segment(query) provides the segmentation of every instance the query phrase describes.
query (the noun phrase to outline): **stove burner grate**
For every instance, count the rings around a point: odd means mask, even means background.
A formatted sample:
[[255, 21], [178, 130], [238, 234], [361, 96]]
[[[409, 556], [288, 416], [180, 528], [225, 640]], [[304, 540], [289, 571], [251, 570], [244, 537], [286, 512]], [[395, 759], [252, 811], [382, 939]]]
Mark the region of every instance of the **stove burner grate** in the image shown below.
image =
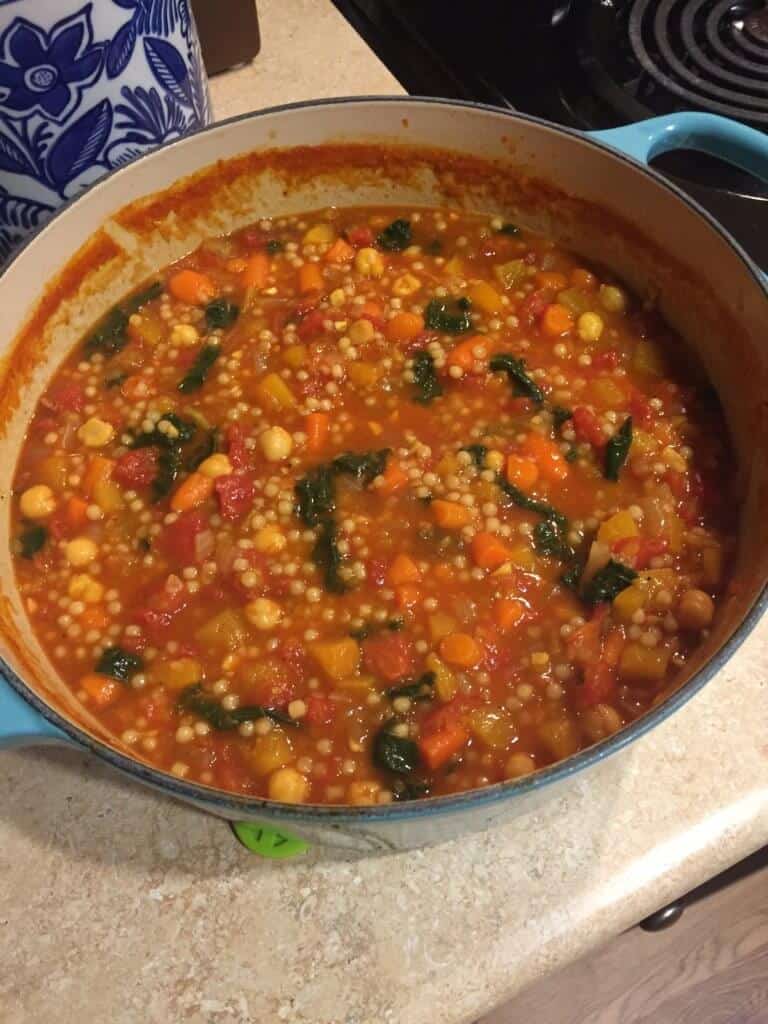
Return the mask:
[[649, 80], [637, 83], [637, 97], [653, 104], [654, 88], [661, 87], [684, 104], [750, 122], [758, 127], [768, 128], [768, 2], [752, 0], [634, 0], [630, 7], [627, 27], [631, 52]]

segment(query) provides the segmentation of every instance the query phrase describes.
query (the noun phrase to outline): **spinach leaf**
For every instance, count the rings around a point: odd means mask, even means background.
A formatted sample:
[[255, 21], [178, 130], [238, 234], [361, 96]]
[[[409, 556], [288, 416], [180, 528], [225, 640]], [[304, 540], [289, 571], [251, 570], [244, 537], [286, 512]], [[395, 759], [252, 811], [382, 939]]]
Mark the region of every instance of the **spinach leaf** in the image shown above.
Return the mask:
[[415, 701], [431, 700], [434, 696], [435, 672], [427, 672], [415, 680], [413, 680], [388, 689], [386, 692], [389, 699], [393, 700], [399, 697], [405, 697]]
[[433, 357], [425, 350], [419, 350], [414, 355], [412, 369], [414, 380], [418, 393], [415, 400], [421, 404], [428, 404], [435, 398], [440, 397], [443, 393], [442, 386], [436, 374]]
[[395, 779], [392, 785], [393, 798], [398, 801], [407, 801], [422, 798], [429, 795], [430, 789], [429, 783], [424, 781], [403, 779]]
[[470, 444], [461, 448], [460, 450], [467, 452], [471, 455], [473, 462], [477, 469], [481, 469], [484, 467], [485, 459], [488, 453], [488, 447], [481, 444]]
[[[192, 438], [196, 431], [196, 425], [191, 421], [183, 419], [174, 413], [167, 413], [162, 416], [153, 430], [148, 432], [141, 432], [134, 437], [131, 443], [131, 448], [138, 448], [150, 446], [168, 447], [184, 444]], [[170, 424], [174, 429], [172, 437], [164, 431], [159, 429], [161, 423]]]
[[424, 245], [424, 251], [429, 255], [437, 256], [443, 251], [443, 242], [439, 239], [433, 239]]
[[208, 344], [202, 347], [195, 361], [177, 386], [177, 390], [185, 394], [197, 390], [202, 387], [209, 371], [221, 354], [220, 346]]
[[265, 248], [268, 254], [273, 255], [284, 250], [285, 244], [282, 240], [276, 239], [271, 239], [267, 241]]
[[215, 428], [202, 433], [200, 441], [191, 448], [186, 455], [184, 461], [184, 468], [191, 472], [197, 469], [205, 459], [216, 453], [219, 449], [219, 441], [218, 430]]
[[577, 449], [573, 446], [570, 446], [564, 455], [565, 462], [572, 463], [578, 460], [579, 454]]
[[574, 559], [568, 568], [564, 571], [560, 577], [560, 582], [565, 586], [577, 592], [579, 586], [584, 567], [580, 561]]
[[413, 740], [393, 735], [390, 730], [392, 721], [384, 725], [374, 738], [372, 753], [374, 763], [381, 769], [398, 774], [407, 774], [417, 768], [420, 762], [420, 754], [418, 746]]
[[412, 241], [412, 230], [410, 222], [406, 219], [398, 218], [390, 224], [377, 236], [376, 241], [380, 248], [390, 251], [401, 251], [409, 247]]
[[205, 309], [205, 318], [209, 327], [213, 329], [224, 328], [234, 323], [238, 318], [240, 311], [239, 307], [235, 304], [224, 298], [217, 298], [208, 303]]
[[158, 297], [163, 292], [163, 283], [155, 282], [130, 296], [107, 313], [84, 343], [84, 351], [87, 358], [99, 352], [109, 358], [124, 348], [128, 341], [127, 330], [130, 316], [139, 310], [142, 306]]
[[453, 300], [433, 298], [427, 305], [424, 312], [425, 324], [427, 328], [444, 332], [458, 334], [470, 330], [472, 326], [468, 311], [470, 307], [466, 299]]
[[510, 222], [506, 222], [499, 229], [497, 233], [515, 237], [520, 234], [520, 228]]
[[497, 475], [496, 482], [504, 494], [511, 499], [513, 503], [519, 507], [537, 514], [546, 519], [550, 519], [560, 524], [563, 531], [568, 523], [566, 517], [552, 506], [547, 503], [531, 497], [500, 475]]
[[323, 582], [326, 590], [335, 593], [344, 593], [348, 588], [340, 573], [342, 558], [337, 546], [337, 528], [334, 520], [328, 516], [320, 523], [318, 535], [311, 553], [312, 560], [323, 572]]
[[104, 650], [96, 664], [95, 671], [101, 674], [109, 676], [123, 682], [127, 682], [135, 674], [143, 669], [144, 665], [143, 660], [140, 656], [124, 650], [117, 645]]
[[593, 605], [603, 602], [610, 602], [636, 578], [637, 574], [633, 569], [624, 564], [611, 559], [606, 566], [599, 570], [585, 586], [582, 591], [581, 597], [588, 605]]
[[620, 430], [607, 442], [605, 453], [604, 476], [610, 481], [618, 481], [619, 473], [627, 458], [632, 443], [633, 433], [632, 417], [630, 416], [624, 422]]
[[182, 709], [198, 715], [219, 731], [230, 730], [245, 722], [252, 721], [266, 717], [282, 725], [297, 726], [297, 722], [278, 709], [257, 705], [243, 706], [230, 710], [224, 709], [219, 701], [206, 695], [200, 684], [193, 684], [180, 692], [178, 703]]
[[370, 484], [375, 478], [384, 472], [391, 449], [387, 448], [381, 450], [362, 453], [344, 453], [333, 460], [332, 467], [338, 473], [342, 473], [353, 476], [355, 480], [366, 485]]
[[507, 374], [515, 394], [521, 396], [529, 398], [538, 404], [542, 403], [544, 399], [544, 393], [526, 371], [524, 361], [509, 353], [500, 353], [490, 358], [489, 367], [492, 372], [503, 372]]
[[104, 383], [105, 389], [111, 389], [119, 386], [130, 376], [126, 373], [121, 373], [105, 379]]
[[384, 623], [372, 622], [367, 623], [358, 629], [352, 630], [348, 633], [351, 637], [361, 642], [370, 636], [385, 629], [394, 632], [404, 629], [404, 618], [398, 617], [385, 621]]
[[312, 469], [295, 484], [295, 492], [297, 500], [297, 514], [304, 524], [310, 527], [315, 527], [335, 510], [335, 499], [332, 467], [321, 465]]
[[48, 534], [46, 528], [38, 524], [34, 524], [25, 529], [21, 534], [19, 538], [19, 552], [22, 558], [31, 559], [36, 553], [42, 549], [46, 542]]
[[573, 556], [573, 551], [566, 541], [567, 524], [560, 519], [550, 518], [544, 518], [534, 528], [533, 535], [535, 548], [538, 553], [547, 556], [567, 560]]
[[559, 406], [553, 406], [551, 410], [553, 418], [553, 423], [555, 430], [559, 430], [564, 424], [564, 423], [573, 418], [573, 414], [572, 410]]

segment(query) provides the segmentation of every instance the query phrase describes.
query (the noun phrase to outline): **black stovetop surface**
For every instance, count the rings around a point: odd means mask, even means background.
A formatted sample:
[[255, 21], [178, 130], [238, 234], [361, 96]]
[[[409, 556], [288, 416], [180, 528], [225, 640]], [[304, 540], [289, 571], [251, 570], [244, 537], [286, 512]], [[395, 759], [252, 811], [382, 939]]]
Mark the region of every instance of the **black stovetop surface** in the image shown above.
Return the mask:
[[[761, 130], [768, 130], [768, 0], [475, 0], [470, 4], [447, 0], [333, 0], [409, 93], [458, 98], [505, 106], [584, 130], [607, 128], [678, 110], [708, 110], [736, 118]], [[701, 154], [680, 152], [661, 156], [654, 166], [677, 182], [720, 219], [763, 267], [768, 269], [768, 185], [739, 170]]]

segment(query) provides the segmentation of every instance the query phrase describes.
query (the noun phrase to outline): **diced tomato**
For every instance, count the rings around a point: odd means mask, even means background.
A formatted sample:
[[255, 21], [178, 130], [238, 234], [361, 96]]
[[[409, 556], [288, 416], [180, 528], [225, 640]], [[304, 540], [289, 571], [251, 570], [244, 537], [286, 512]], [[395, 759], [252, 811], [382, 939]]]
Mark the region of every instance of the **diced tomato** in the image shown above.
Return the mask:
[[327, 697], [319, 694], [310, 694], [306, 699], [307, 711], [304, 720], [312, 725], [326, 725], [332, 722], [341, 706]]
[[217, 784], [222, 788], [235, 792], [244, 792], [250, 788], [248, 772], [241, 753], [233, 744], [227, 742], [219, 746], [214, 769]]
[[358, 248], [371, 246], [375, 237], [370, 227], [366, 226], [358, 226], [350, 229], [347, 233], [347, 239], [350, 244]]
[[219, 477], [215, 480], [215, 491], [219, 501], [221, 515], [227, 520], [236, 520], [246, 513], [250, 509], [254, 494], [254, 480], [252, 474], [239, 472]]
[[612, 552], [621, 555], [622, 560], [636, 569], [640, 570], [649, 568], [653, 558], [666, 552], [668, 545], [667, 538], [651, 538], [633, 537], [631, 538], [623, 538], [615, 542], [612, 546]]
[[583, 684], [577, 693], [577, 703], [583, 707], [589, 707], [607, 700], [613, 695], [617, 685], [615, 671], [602, 660], [585, 667]]
[[68, 411], [81, 412], [84, 407], [86, 399], [82, 386], [74, 380], [62, 379], [53, 385], [43, 400], [42, 404], [59, 412], [64, 412]]
[[309, 340], [318, 336], [325, 332], [324, 323], [327, 318], [327, 313], [318, 309], [313, 309], [300, 318], [297, 328], [297, 335], [303, 340]]
[[247, 436], [242, 426], [238, 423], [233, 423], [228, 427], [226, 436], [227, 442], [227, 453], [231, 463], [236, 469], [240, 469], [244, 468], [250, 464], [250, 454], [245, 442]]
[[171, 715], [171, 708], [170, 697], [167, 692], [161, 691], [159, 692], [154, 692], [150, 695], [140, 698], [138, 705], [145, 718], [152, 724], [157, 725], [170, 721]]
[[294, 678], [300, 681], [304, 679], [308, 672], [308, 664], [307, 655], [304, 646], [299, 642], [281, 641], [277, 650], [278, 657], [284, 662]]
[[543, 314], [545, 310], [552, 300], [552, 290], [547, 288], [534, 291], [524, 299], [519, 308], [518, 315], [522, 323], [529, 326], [536, 322]]
[[676, 499], [681, 500], [687, 497], [689, 492], [689, 480], [687, 475], [676, 470], [668, 469], [663, 476], [663, 480], [669, 487], [673, 495]]
[[596, 414], [586, 407], [576, 407], [573, 411], [572, 423], [577, 440], [591, 444], [598, 448], [602, 448], [606, 442], [606, 438], [603, 432]]
[[[158, 539], [158, 547], [170, 560], [181, 566], [188, 566], [197, 564], [212, 554], [215, 543], [215, 537], [209, 527], [207, 514], [198, 509], [189, 509], [179, 514], [176, 521], [165, 527]], [[200, 538], [205, 534], [209, 535], [209, 543], [201, 543]]]
[[384, 586], [388, 569], [388, 563], [386, 559], [380, 558], [370, 558], [367, 564], [367, 579], [375, 586]]
[[602, 603], [595, 608], [589, 621], [577, 629], [570, 638], [567, 645], [567, 651], [568, 659], [584, 666], [595, 663], [600, 659], [603, 641], [603, 623], [610, 610], [608, 603]]
[[114, 480], [121, 485], [128, 487], [144, 487], [149, 485], [157, 478], [159, 451], [156, 447], [146, 447], [128, 451], [118, 459], [112, 474]]
[[60, 425], [58, 420], [54, 417], [49, 415], [43, 415], [37, 414], [33, 420], [31, 426], [31, 433], [39, 436], [43, 436], [48, 433], [55, 432]]
[[653, 415], [653, 410], [646, 395], [637, 389], [633, 389], [630, 400], [629, 411], [635, 425], [641, 427], [647, 426], [651, 423]]
[[592, 364], [593, 368], [602, 370], [607, 369], [615, 369], [619, 364], [619, 353], [614, 349], [607, 349], [592, 354]]
[[401, 634], [390, 632], [382, 632], [367, 639], [363, 645], [363, 660], [367, 670], [389, 682], [395, 682], [415, 672], [415, 655], [412, 641]]

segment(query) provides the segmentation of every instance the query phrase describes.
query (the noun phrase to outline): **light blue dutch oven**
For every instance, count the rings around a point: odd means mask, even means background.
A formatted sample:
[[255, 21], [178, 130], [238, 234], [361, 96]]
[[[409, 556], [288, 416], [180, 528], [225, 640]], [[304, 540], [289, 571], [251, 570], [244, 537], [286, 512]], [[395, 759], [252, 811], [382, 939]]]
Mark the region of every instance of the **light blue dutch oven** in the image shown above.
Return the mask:
[[[286, 837], [364, 852], [417, 847], [506, 820], [568, 786], [572, 776], [620, 749], [674, 712], [712, 677], [748, 635], [767, 605], [768, 549], [764, 515], [768, 498], [768, 295], [763, 278], [735, 241], [703, 210], [646, 165], [659, 153], [681, 147], [716, 154], [768, 181], [768, 138], [749, 128], [708, 114], [679, 114], [589, 136], [491, 107], [415, 98], [353, 98], [279, 107], [221, 123], [148, 155], [104, 179], [63, 210], [26, 245], [0, 277], [6, 355], [40, 300], [46, 283], [54, 282], [68, 266], [74, 297], [41, 312], [25, 342], [27, 370], [7, 372], [0, 386], [0, 433], [7, 456], [0, 468], [0, 493], [8, 504], [16, 452], [33, 407], [56, 365], [87, 328], [130, 288], [196, 245], [204, 234], [222, 233], [258, 218], [335, 204], [452, 202], [505, 215], [530, 228], [546, 231], [587, 258], [614, 267], [640, 294], [651, 294], [703, 364], [723, 402], [740, 469], [741, 539], [733, 586], [726, 595], [716, 628], [669, 698], [616, 735], [531, 777], [460, 795], [378, 807], [292, 806], [239, 797], [172, 777], [141, 762], [79, 709], [31, 634], [16, 590], [9, 553], [7, 506], [0, 531], [0, 745], [63, 743], [86, 749], [136, 780], [251, 829], [248, 838], [259, 851], [278, 856], [305, 848]], [[219, 162], [191, 211], [191, 191], [177, 181]], [[129, 203], [145, 204], [174, 185], [173, 198], [153, 207], [148, 218], [118, 213]], [[332, 144], [318, 169], [310, 173], [294, 148]], [[80, 278], [71, 256], [85, 246], [99, 252], [98, 266]], [[287, 151], [267, 163], [235, 157], [273, 148]], [[380, 145], [415, 147], [406, 153], [380, 149]]]

